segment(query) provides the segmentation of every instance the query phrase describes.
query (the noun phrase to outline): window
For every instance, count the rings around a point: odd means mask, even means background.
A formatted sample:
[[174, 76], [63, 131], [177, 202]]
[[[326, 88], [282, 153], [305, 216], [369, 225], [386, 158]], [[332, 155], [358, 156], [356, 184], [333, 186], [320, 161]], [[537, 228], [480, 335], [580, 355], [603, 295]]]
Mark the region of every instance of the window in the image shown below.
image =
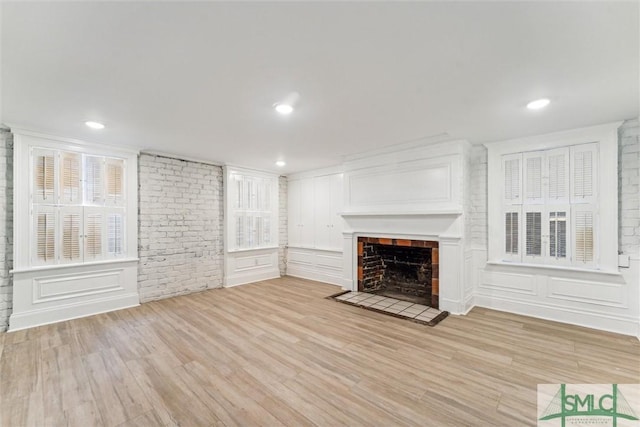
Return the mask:
[[547, 150], [506, 154], [502, 155], [502, 201], [504, 240], [503, 260], [531, 263], [569, 265], [584, 267], [595, 267], [597, 259], [597, 236], [594, 230], [598, 214], [596, 194], [598, 143], [587, 143]]
[[31, 266], [66, 264], [74, 264], [122, 257], [126, 255], [124, 223], [125, 213], [124, 175], [126, 171], [125, 161], [121, 159], [60, 150], [33, 148], [32, 153], [32, 163], [31, 210], [33, 218], [31, 254]]
[[277, 232], [277, 181], [275, 177], [252, 174], [248, 172], [232, 171], [229, 175], [230, 182], [228, 199], [230, 210], [229, 227], [231, 228], [228, 240], [229, 250], [238, 250], [264, 248], [277, 246], [277, 236], [273, 233]]

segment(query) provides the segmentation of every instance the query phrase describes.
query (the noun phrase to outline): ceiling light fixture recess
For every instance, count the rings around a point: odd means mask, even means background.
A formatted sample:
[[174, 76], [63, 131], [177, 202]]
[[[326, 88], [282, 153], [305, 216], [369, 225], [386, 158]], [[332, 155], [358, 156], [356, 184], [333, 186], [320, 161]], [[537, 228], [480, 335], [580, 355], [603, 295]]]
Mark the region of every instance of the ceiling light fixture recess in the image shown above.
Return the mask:
[[300, 95], [296, 92], [292, 92], [285, 98], [280, 102], [276, 102], [273, 106], [277, 112], [283, 115], [288, 115], [292, 113], [300, 97]]
[[550, 100], [546, 98], [536, 100], [532, 101], [527, 104], [527, 108], [531, 110], [538, 110], [543, 108], [547, 106], [550, 102]]
[[286, 164], [287, 163], [283, 160], [279, 160], [275, 162], [276, 166], [280, 167], [284, 167]]
[[85, 125], [93, 129], [104, 129], [104, 124], [98, 122], [92, 121], [87, 121], [86, 120]]
[[293, 108], [291, 105], [285, 104], [275, 104], [275, 108], [278, 113], [285, 115], [287, 115], [293, 112]]

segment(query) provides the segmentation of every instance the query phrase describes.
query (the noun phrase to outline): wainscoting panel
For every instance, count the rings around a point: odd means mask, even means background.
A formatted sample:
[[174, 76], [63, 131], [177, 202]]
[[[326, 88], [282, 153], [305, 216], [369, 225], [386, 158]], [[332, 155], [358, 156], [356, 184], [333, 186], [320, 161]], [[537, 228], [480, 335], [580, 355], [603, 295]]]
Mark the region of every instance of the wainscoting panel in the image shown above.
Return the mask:
[[616, 307], [626, 308], [624, 283], [610, 283], [579, 280], [563, 278], [551, 277], [548, 282], [548, 297], [573, 302], [579, 302]]
[[14, 310], [10, 318], [9, 330], [13, 331], [85, 316], [139, 305], [139, 297], [137, 289], [137, 267], [138, 259], [106, 263], [100, 266], [92, 265], [68, 266], [18, 272], [14, 272]]
[[278, 260], [278, 248], [268, 248], [248, 251], [228, 252], [225, 256], [225, 269], [224, 286], [228, 287], [281, 277], [280, 276]]
[[480, 274], [480, 281], [478, 287], [490, 291], [495, 291], [533, 295], [537, 294], [536, 284], [534, 275], [528, 274], [521, 274], [486, 271], [482, 271]]
[[42, 276], [33, 279], [34, 293], [34, 303], [56, 300], [69, 299], [81, 296], [98, 294], [106, 292], [115, 291], [123, 289], [122, 282], [124, 269], [112, 269], [114, 270], [97, 271], [85, 274]]
[[640, 290], [638, 284], [640, 260], [632, 259], [629, 268], [620, 268], [618, 274], [597, 271], [575, 270], [530, 266], [487, 263], [479, 270], [479, 276], [473, 300], [475, 305], [490, 308], [563, 322], [640, 337], [640, 316], [637, 303], [640, 299]]
[[343, 252], [298, 248], [289, 248], [287, 252], [287, 275], [343, 286]]

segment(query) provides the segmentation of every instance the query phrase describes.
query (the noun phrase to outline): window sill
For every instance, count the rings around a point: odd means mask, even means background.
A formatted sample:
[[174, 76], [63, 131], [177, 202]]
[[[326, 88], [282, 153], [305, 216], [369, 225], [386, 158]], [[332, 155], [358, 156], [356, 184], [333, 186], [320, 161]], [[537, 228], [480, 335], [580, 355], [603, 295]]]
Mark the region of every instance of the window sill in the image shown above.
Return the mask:
[[547, 270], [572, 273], [578, 273], [602, 275], [615, 276], [623, 276], [618, 270], [611, 270], [593, 269], [576, 267], [566, 266], [561, 266], [542, 264], [525, 263], [504, 261], [493, 261], [487, 261], [486, 264], [493, 266], [503, 266], [517, 268], [522, 268], [542, 270]]
[[85, 263], [73, 264], [66, 264], [50, 265], [30, 267], [12, 270], [9, 272], [10, 274], [35, 272], [42, 271], [55, 270], [73, 268], [87, 267], [109, 265], [114, 264], [125, 263], [138, 262], [140, 258], [122, 258], [120, 259], [114, 259], [99, 261]]

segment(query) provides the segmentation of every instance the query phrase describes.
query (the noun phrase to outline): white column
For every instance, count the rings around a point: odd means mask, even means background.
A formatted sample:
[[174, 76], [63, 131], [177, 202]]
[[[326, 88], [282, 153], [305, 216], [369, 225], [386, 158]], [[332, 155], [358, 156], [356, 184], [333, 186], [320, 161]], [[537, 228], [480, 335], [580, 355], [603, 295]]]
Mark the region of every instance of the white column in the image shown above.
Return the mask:
[[357, 291], [357, 270], [355, 267], [357, 264], [357, 242], [352, 232], [343, 232], [343, 282], [342, 284], [343, 288], [354, 291]]
[[439, 308], [443, 311], [448, 311], [452, 314], [463, 314], [465, 310], [464, 307], [464, 295], [462, 283], [464, 275], [464, 263], [462, 242], [460, 238], [445, 238], [441, 237], [439, 240]]

